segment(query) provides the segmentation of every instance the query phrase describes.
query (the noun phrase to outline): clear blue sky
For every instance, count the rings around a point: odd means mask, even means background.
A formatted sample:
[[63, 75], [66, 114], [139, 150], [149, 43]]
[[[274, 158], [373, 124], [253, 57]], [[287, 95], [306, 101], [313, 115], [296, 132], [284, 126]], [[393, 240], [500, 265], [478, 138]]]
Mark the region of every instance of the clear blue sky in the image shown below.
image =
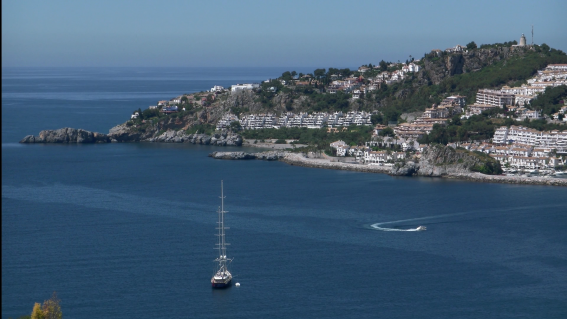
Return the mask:
[[512, 1], [487, 0], [464, 1], [377, 1], [293, 0], [275, 1], [237, 0], [198, 1], [104, 0], [91, 1], [31, 0], [2, 0], [2, 66], [102, 66], [180, 66], [280, 66], [353, 67], [370, 63], [376, 64], [382, 59], [389, 61], [405, 60], [411, 55], [419, 58], [432, 49], [441, 49], [474, 41], [478, 44], [518, 40], [523, 32], [531, 43], [531, 24], [535, 29], [535, 44], [544, 43], [567, 52], [567, 0], [529, 1], [520, 0]]

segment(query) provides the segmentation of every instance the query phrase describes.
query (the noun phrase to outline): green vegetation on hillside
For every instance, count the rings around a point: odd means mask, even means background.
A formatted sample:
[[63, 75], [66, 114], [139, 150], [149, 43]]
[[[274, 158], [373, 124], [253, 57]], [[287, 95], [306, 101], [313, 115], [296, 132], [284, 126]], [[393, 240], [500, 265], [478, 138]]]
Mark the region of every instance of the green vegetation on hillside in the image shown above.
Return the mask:
[[[513, 121], [512, 121], [508, 119], [507, 120], [504, 125], [510, 126], [510, 124], [513, 125], [520, 125], [526, 127], [535, 129], [539, 131], [562, 130], [566, 130], [567, 126], [564, 124], [560, 124], [548, 123], [543, 119], [535, 120]], [[513, 122], [512, 124], [510, 123]]]
[[[316, 69], [313, 73], [306, 75], [292, 71], [285, 71], [279, 79], [262, 83], [259, 89], [255, 91], [254, 101], [262, 105], [261, 112], [272, 112], [278, 114], [284, 111], [303, 112], [326, 112], [358, 110], [371, 112], [376, 111], [372, 117], [372, 124], [386, 124], [399, 120], [402, 113], [422, 110], [450, 95], [458, 94], [466, 96], [467, 104], [473, 103], [478, 89], [487, 88], [498, 88], [504, 85], [520, 85], [548, 64], [567, 63], [567, 55], [544, 44], [533, 48], [525, 47], [502, 49], [516, 43], [515, 41], [479, 46], [473, 41], [467, 44], [468, 53], [428, 53], [417, 63], [422, 67], [418, 73], [407, 73], [403, 80], [387, 85], [383, 83], [375, 90], [361, 95], [360, 99], [352, 100], [350, 93], [339, 92], [331, 94], [325, 90], [332, 80], [361, 75], [360, 84], [369, 84], [368, 79], [382, 72], [399, 69], [404, 65], [380, 61], [378, 67], [367, 64], [368, 70], [362, 74], [347, 68]], [[134, 132], [143, 132], [160, 125], [160, 129], [179, 129], [176, 123], [187, 120], [191, 126], [186, 132], [211, 134], [214, 130], [213, 121], [217, 119], [218, 113], [209, 112], [227, 98], [228, 94], [217, 95], [217, 99], [207, 91], [192, 95], [184, 95], [181, 99], [180, 111], [166, 115], [155, 109], [137, 110], [140, 114], [138, 119], [130, 120], [126, 123]], [[512, 119], [493, 118], [500, 113], [508, 115], [504, 109], [495, 109], [463, 121], [456, 117], [450, 120], [448, 126], [435, 125], [431, 135], [425, 137], [421, 142], [443, 143], [491, 138], [496, 127], [503, 125], [522, 125], [542, 130], [554, 129], [560, 126], [547, 124], [543, 121], [519, 122]], [[369, 128], [354, 127], [345, 132], [336, 134], [326, 133], [326, 130], [298, 129], [262, 130], [241, 132], [247, 139], [292, 139], [324, 149], [333, 140], [342, 139], [349, 143], [357, 144], [363, 134], [367, 141], [370, 137]], [[551, 114], [557, 112], [561, 106], [561, 100], [567, 98], [567, 86], [546, 89], [528, 108], [542, 110], [543, 114]], [[463, 67], [463, 74], [449, 76], [447, 62], [462, 60], [477, 62], [480, 70], [472, 72]], [[234, 104], [226, 109], [237, 115], [249, 113], [251, 109], [258, 113], [257, 105]], [[470, 58], [471, 51], [484, 58], [476, 60]], [[234, 124], [231, 128], [235, 132], [241, 129]], [[301, 84], [293, 85], [293, 79], [299, 79]], [[207, 102], [201, 105], [201, 97], [207, 97]], [[283, 86], [280, 80], [288, 81], [287, 85]], [[414, 59], [410, 56], [406, 64]]]
[[349, 103], [350, 95], [342, 92], [338, 92], [335, 94], [313, 94], [310, 96], [312, 104], [309, 110], [313, 112], [332, 111], [342, 111], [344, 112], [349, 110]]
[[514, 86], [519, 86], [534, 75], [539, 70], [544, 68], [549, 64], [567, 62], [567, 57], [562, 51], [554, 51], [547, 54], [536, 52], [531, 52], [523, 57], [516, 57], [499, 62], [475, 72], [462, 74], [446, 79], [440, 85], [441, 89], [449, 93], [459, 93], [466, 96], [468, 103], [472, 103], [477, 93], [478, 89], [489, 88], [499, 88], [510, 83]]
[[456, 115], [449, 121], [446, 126], [435, 124], [431, 133], [420, 139], [418, 143], [427, 144], [431, 143], [444, 144], [452, 142], [464, 142], [478, 140], [487, 140], [492, 138], [496, 129], [501, 126], [509, 126], [514, 125], [532, 128], [540, 131], [559, 130], [566, 130], [565, 124], [558, 124], [548, 123], [544, 120], [528, 120], [518, 121], [512, 118], [490, 118], [498, 113], [505, 113], [505, 110], [496, 108], [485, 112], [480, 115], [471, 116], [468, 120], [460, 119], [460, 115]]
[[563, 101], [567, 98], [567, 85], [562, 85], [557, 87], [548, 87], [543, 94], [538, 95], [536, 99], [532, 100], [529, 106], [530, 109], [537, 110], [541, 110], [543, 114], [549, 115], [558, 112], [563, 105]]
[[419, 143], [426, 144], [432, 143], [445, 144], [452, 142], [462, 141], [481, 140], [492, 138], [496, 127], [499, 126], [486, 117], [481, 115], [475, 115], [466, 120], [461, 120], [459, 115], [455, 115], [449, 122], [447, 126], [435, 124], [431, 133], [419, 140]]
[[475, 165], [470, 169], [473, 171], [478, 172], [489, 175], [498, 175], [503, 173], [500, 163], [496, 160], [490, 157], [489, 155], [482, 152], [475, 151], [471, 153], [482, 161], [482, 164]]
[[[475, 72], [460, 74], [446, 78], [438, 84], [423, 85], [416, 90], [412, 89], [415, 79], [411, 77], [397, 84], [395, 88], [390, 88], [383, 94], [379, 95], [376, 99], [386, 99], [388, 108], [392, 108], [404, 112], [422, 110], [434, 103], [438, 103], [445, 97], [454, 94], [465, 95], [468, 104], [473, 103], [478, 89], [489, 88], [498, 88], [508, 84], [513, 85], [520, 85], [533, 76], [539, 70], [545, 68], [548, 64], [567, 63], [567, 55], [560, 50], [552, 50], [548, 52], [543, 52], [537, 51], [530, 51], [524, 56], [518, 56], [505, 60], [500, 61]], [[395, 98], [396, 93], [406, 88], [409, 92], [404, 99]]]

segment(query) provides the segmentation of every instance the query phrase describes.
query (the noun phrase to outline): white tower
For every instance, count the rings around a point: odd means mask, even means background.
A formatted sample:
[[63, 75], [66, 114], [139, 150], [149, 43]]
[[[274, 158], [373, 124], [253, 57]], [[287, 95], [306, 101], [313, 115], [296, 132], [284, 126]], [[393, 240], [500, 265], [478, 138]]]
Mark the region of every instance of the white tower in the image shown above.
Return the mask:
[[522, 37], [521, 35], [519, 46], [526, 46], [526, 39], [524, 34], [522, 34]]

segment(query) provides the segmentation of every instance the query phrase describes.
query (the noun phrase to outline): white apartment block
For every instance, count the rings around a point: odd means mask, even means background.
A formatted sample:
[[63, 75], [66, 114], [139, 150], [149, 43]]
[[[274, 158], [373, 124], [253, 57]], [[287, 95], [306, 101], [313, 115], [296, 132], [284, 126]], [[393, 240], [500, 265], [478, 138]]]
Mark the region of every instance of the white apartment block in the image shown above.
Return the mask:
[[217, 124], [216, 126], [216, 130], [221, 130], [225, 128], [229, 127], [232, 122], [239, 122], [239, 120], [237, 116], [233, 114], [229, 113], [225, 114], [224, 114]]
[[550, 131], [539, 131], [521, 126], [512, 126], [508, 128], [504, 126], [496, 129], [495, 134], [493, 139], [493, 143], [498, 144], [510, 144], [514, 143], [524, 144], [530, 146], [537, 146], [561, 149], [567, 148], [567, 131], [560, 131], [556, 130]]
[[257, 88], [261, 85], [257, 84], [237, 84], [231, 86], [231, 92], [235, 92], [243, 90], [251, 90]]
[[546, 69], [550, 70], [554, 70], [563, 71], [567, 72], [567, 64], [549, 64]]
[[497, 107], [501, 107], [504, 105], [514, 105], [514, 94], [501, 93], [503, 92], [497, 90], [479, 89], [476, 96], [476, 103], [478, 104], [491, 105]]

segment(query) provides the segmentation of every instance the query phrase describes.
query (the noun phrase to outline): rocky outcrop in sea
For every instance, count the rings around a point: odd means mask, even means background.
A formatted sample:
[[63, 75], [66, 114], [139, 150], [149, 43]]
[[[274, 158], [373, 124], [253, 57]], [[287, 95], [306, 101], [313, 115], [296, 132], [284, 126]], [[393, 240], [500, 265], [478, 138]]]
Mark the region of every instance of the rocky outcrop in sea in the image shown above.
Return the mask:
[[44, 130], [40, 132], [38, 136], [29, 135], [23, 138], [19, 143], [107, 143], [111, 141], [108, 135], [106, 134], [96, 132], [92, 132], [81, 129], [67, 128], [62, 128], [55, 130]]
[[119, 126], [110, 130], [109, 134], [88, 131], [80, 129], [68, 128], [63, 128], [56, 130], [45, 130], [40, 132], [38, 136], [29, 135], [23, 138], [19, 143], [99, 143], [122, 142], [149, 142], [172, 143], [186, 143], [221, 146], [241, 146], [243, 140], [240, 135], [228, 132], [215, 133], [211, 135], [203, 134], [189, 134], [181, 130], [177, 131], [169, 130], [155, 137], [146, 137], [135, 132], [122, 130]]

